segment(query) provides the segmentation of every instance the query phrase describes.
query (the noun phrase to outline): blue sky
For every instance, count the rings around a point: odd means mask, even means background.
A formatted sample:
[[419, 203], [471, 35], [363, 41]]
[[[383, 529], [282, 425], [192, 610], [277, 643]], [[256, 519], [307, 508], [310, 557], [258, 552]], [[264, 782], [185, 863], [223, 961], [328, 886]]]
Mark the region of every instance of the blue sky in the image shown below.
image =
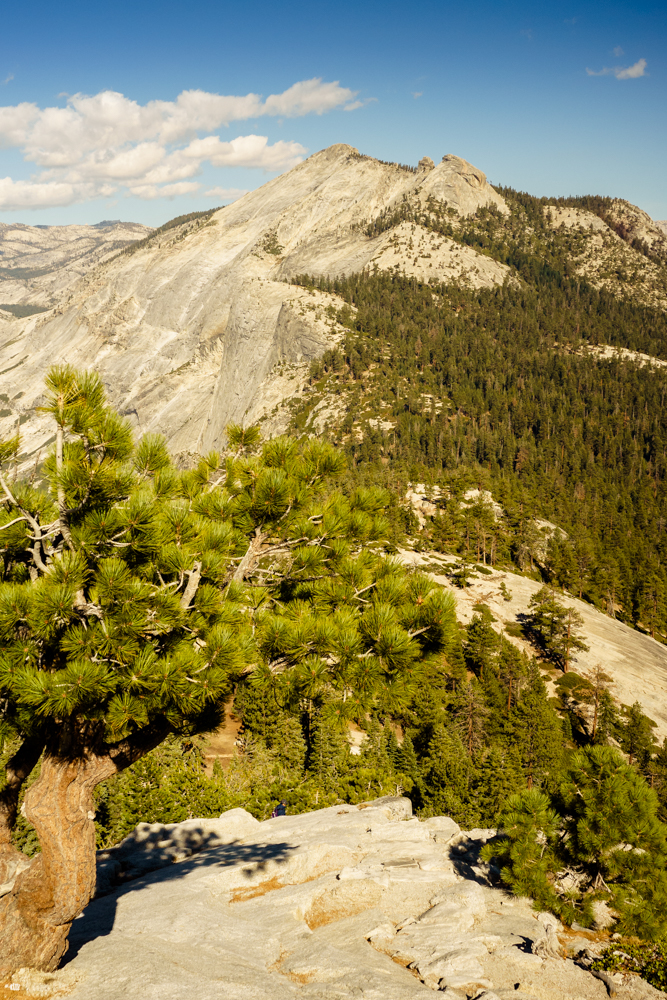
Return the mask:
[[35, 2], [4, 8], [0, 41], [0, 221], [55, 224], [117, 218], [157, 225], [178, 214], [215, 206], [258, 186], [304, 156], [335, 142], [346, 142], [378, 158], [415, 164], [421, 157], [457, 153], [485, 171], [490, 180], [541, 195], [596, 193], [625, 197], [659, 219], [667, 219], [667, 5], [663, 3], [551, 3], [347, 2], [234, 4], [204, 1], [152, 3], [120, 0], [113, 4]]

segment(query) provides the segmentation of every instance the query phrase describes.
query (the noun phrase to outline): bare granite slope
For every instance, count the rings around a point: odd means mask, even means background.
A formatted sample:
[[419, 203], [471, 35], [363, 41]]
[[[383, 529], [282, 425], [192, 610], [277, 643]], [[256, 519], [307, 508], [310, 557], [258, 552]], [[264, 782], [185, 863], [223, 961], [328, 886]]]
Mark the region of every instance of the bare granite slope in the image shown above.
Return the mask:
[[[426, 1000], [436, 990], [449, 1000], [604, 1000], [606, 986], [573, 960], [584, 948], [596, 949], [596, 934], [566, 932], [552, 915], [534, 913], [529, 900], [512, 898], [493, 884], [494, 872], [478, 861], [479, 848], [496, 834], [494, 830], [461, 831], [449, 817], [435, 817], [422, 822], [412, 816], [408, 799], [388, 797], [359, 806], [345, 805], [259, 822], [243, 809], [230, 810], [219, 818], [191, 820], [178, 825], [140, 824], [118, 849], [100, 854], [99, 879], [102, 893], [73, 925], [65, 967], [53, 975], [21, 971], [14, 979], [30, 995], [71, 996], [72, 1000], [179, 1000], [190, 996], [202, 1000], [334, 1000], [339, 997], [378, 1000]], [[636, 977], [616, 974], [612, 985], [625, 1000], [655, 1000], [667, 996]], [[113, 871], [126, 880], [115, 888]]]
[[611, 210], [611, 216], [615, 223], [621, 225], [629, 238], [640, 240], [647, 245], [649, 249], [659, 255], [664, 259], [667, 258], [667, 233], [664, 227], [664, 223], [656, 222], [643, 210], [622, 199], [613, 199]]
[[[416, 170], [379, 162], [342, 143], [324, 150], [217, 213], [210, 220], [169, 230], [83, 276], [48, 314], [0, 324], [0, 396], [8, 413], [0, 423], [0, 434], [8, 433], [18, 419], [22, 420], [23, 454], [34, 459], [47, 442], [47, 425], [33, 410], [40, 402], [43, 374], [50, 364], [66, 362], [99, 370], [115, 406], [131, 417], [139, 431], [158, 430], [166, 435], [172, 451], [205, 451], [222, 443], [227, 422], [256, 419], [266, 407], [264, 386], [279, 362], [299, 364], [321, 353], [340, 337], [340, 331], [324, 310], [333, 300], [287, 283], [297, 273], [341, 275], [372, 265], [395, 267], [395, 252], [385, 262], [382, 251], [394, 248], [392, 231], [371, 239], [363, 232], [367, 223], [407, 196], [445, 200], [465, 216], [488, 202], [506, 211], [503, 201], [479, 170], [457, 157], [447, 155], [437, 166], [425, 158]], [[502, 282], [507, 269], [470, 249], [460, 263], [445, 240], [410, 268], [425, 276], [463, 270], [474, 272], [476, 285]], [[291, 395], [297, 386], [282, 386]], [[411, 249], [400, 256], [407, 262]]]
[[54, 304], [80, 277], [130, 244], [148, 236], [153, 230], [140, 224], [108, 221], [96, 225], [32, 226], [20, 224], [0, 224], [0, 303], [5, 304], [28, 304], [48, 307]]
[[[607, 685], [615, 700], [629, 706], [638, 701], [647, 716], [655, 722], [655, 735], [660, 743], [667, 737], [667, 703], [664, 696], [667, 685], [667, 646], [645, 634], [603, 613], [593, 606], [571, 595], [559, 595], [559, 599], [568, 607], [573, 607], [583, 618], [582, 630], [589, 650], [579, 651], [572, 658], [571, 669], [586, 677], [592, 677], [597, 663], [612, 680]], [[474, 574], [465, 588], [454, 588], [445, 572], [457, 558], [432, 552], [420, 553], [401, 549], [401, 558], [405, 563], [426, 569], [439, 584], [453, 590], [457, 601], [457, 617], [463, 624], [468, 624], [481, 604], [487, 605], [494, 617], [496, 630], [501, 632], [508, 626], [525, 621], [530, 612], [529, 602], [541, 587], [541, 583], [522, 575], [504, 570], [500, 571], [487, 567], [483, 575]], [[508, 633], [507, 638], [530, 655], [534, 655], [535, 649], [525, 640]], [[509, 601], [499, 589], [503, 583], [510, 596]]]
[[[595, 288], [604, 288], [613, 295], [621, 295], [663, 309], [667, 308], [667, 236], [656, 222], [640, 209], [624, 201], [614, 200], [609, 216], [610, 220], [618, 227], [624, 238], [597, 215], [580, 208], [549, 205], [543, 210], [553, 228], [564, 232], [568, 239], [568, 254], [578, 274], [586, 278]], [[629, 244], [638, 240], [651, 253], [648, 257]]]

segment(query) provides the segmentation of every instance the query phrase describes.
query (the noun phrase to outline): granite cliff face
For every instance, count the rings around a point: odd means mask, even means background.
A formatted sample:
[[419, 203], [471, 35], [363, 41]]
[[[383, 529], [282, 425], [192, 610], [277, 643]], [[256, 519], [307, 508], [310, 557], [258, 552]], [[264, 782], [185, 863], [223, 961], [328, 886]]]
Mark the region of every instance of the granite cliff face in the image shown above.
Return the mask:
[[139, 224], [114, 221], [105, 221], [96, 225], [30, 226], [19, 224], [0, 224], [0, 301], [1, 305], [26, 304], [44, 307], [52, 306], [81, 276], [108, 259], [130, 244], [147, 236], [152, 232], [150, 228]]
[[631, 239], [641, 240], [650, 250], [664, 258], [667, 258], [667, 227], [664, 222], [654, 221], [646, 212], [626, 201], [621, 199], [613, 199], [610, 214], [613, 221]]
[[[43, 375], [49, 365], [63, 362], [100, 371], [113, 404], [134, 421], [137, 431], [160, 430], [174, 452], [204, 451], [222, 445], [226, 423], [255, 420], [295, 390], [294, 376], [340, 337], [340, 330], [326, 310], [334, 299], [288, 284], [299, 273], [338, 275], [376, 265], [387, 268], [409, 264], [410, 274], [444, 279], [453, 275], [483, 286], [502, 282], [509, 269], [445, 238], [434, 237], [429, 248], [414, 249], [409, 231], [401, 237], [389, 230], [372, 239], [363, 232], [368, 222], [407, 198], [423, 200], [434, 197], [467, 216], [489, 202], [506, 212], [505, 204], [480, 171], [456, 156], [445, 156], [437, 167], [426, 157], [416, 170], [374, 160], [343, 144], [325, 150], [212, 216], [161, 233], [92, 270], [61, 294], [55, 307], [40, 316], [0, 323], [0, 395], [3, 405], [0, 434], [6, 434], [21, 420], [23, 458], [33, 460], [45, 448], [50, 430], [34, 409], [40, 403]], [[285, 376], [285, 364], [294, 366]]]

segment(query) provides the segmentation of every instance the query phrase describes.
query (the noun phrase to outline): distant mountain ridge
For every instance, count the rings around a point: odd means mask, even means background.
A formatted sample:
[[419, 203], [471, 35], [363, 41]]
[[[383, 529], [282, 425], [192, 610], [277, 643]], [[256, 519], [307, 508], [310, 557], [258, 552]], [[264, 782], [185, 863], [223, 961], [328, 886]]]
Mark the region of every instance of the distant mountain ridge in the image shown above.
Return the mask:
[[505, 201], [487, 182], [484, 174], [457, 156], [445, 156], [437, 167], [425, 157], [416, 170], [381, 163], [342, 143], [325, 150], [224, 209], [151, 234], [135, 247], [83, 275], [73, 287], [66, 287], [49, 314], [4, 324], [4, 346], [0, 346], [0, 388], [13, 414], [6, 424], [22, 419], [25, 456], [38, 453], [48, 437], [45, 423], [33, 412], [41, 397], [43, 375], [49, 364], [67, 362], [100, 370], [113, 402], [135, 422], [138, 431], [161, 430], [175, 452], [206, 450], [221, 444], [229, 420], [255, 420], [295, 390], [294, 378], [278, 386], [271, 375], [280, 363], [302, 365], [334, 344], [342, 332], [325, 312], [334, 300], [288, 284], [297, 273], [342, 274], [373, 266], [409, 265], [421, 277], [461, 277], [479, 266], [481, 284], [502, 283], [509, 270], [470, 249], [444, 241], [412, 257], [409, 238], [396, 258], [394, 233], [388, 231], [374, 238], [363, 232], [371, 219], [409, 198], [444, 201], [464, 218], [488, 203], [506, 213]]
[[148, 235], [153, 229], [140, 224], [107, 220], [94, 225], [32, 226], [19, 223], [6, 224], [0, 223], [0, 303], [49, 307], [57, 303], [80, 277], [117, 253], [129, 244]]
[[[264, 421], [267, 434], [287, 425], [283, 402], [299, 397], [306, 384], [309, 362], [340, 342], [344, 332], [335, 315], [342, 302], [328, 293], [290, 284], [299, 275], [335, 277], [375, 269], [404, 273], [420, 282], [455, 282], [475, 289], [522, 281], [509, 256], [498, 252], [479, 235], [486, 225], [479, 210], [495, 213], [513, 240], [532, 241], [525, 221], [514, 220], [504, 196], [489, 184], [483, 172], [455, 155], [446, 155], [438, 165], [425, 156], [415, 168], [380, 162], [343, 143], [322, 151], [224, 209], [179, 218], [158, 229], [107, 221], [87, 227], [0, 226], [0, 303], [48, 308], [42, 315], [0, 321], [0, 388], [7, 414], [0, 423], [0, 434], [21, 421], [24, 459], [40, 454], [48, 437], [45, 423], [35, 411], [41, 400], [43, 374], [50, 364], [66, 362], [99, 370], [114, 404], [134, 422], [137, 432], [161, 431], [174, 452], [200, 452], [222, 445], [227, 423]], [[608, 199], [575, 199], [575, 203], [605, 202], [604, 215], [562, 204], [545, 207], [573, 269], [593, 284], [664, 308], [667, 304], [667, 269], [660, 263], [667, 246], [664, 230], [633, 205]]]

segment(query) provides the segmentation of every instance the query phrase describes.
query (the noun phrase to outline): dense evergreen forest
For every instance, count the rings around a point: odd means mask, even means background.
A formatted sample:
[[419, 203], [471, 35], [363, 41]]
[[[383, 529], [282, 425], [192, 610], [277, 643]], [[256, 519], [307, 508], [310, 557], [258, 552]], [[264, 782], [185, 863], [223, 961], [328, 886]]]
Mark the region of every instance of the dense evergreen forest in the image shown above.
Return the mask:
[[[373, 273], [314, 283], [342, 297], [351, 308], [341, 308], [339, 317], [349, 330], [345, 343], [311, 366], [313, 396], [295, 413], [294, 428], [304, 427], [315, 399], [326, 394], [338, 400], [341, 417], [333, 431], [357, 469], [441, 486], [447, 496], [427, 540], [444, 551], [472, 553], [474, 558], [535, 571], [539, 562], [545, 578], [663, 641], [667, 633], [665, 401], [667, 370], [621, 357], [604, 358], [594, 349], [602, 344], [667, 358], [667, 318], [662, 311], [599, 291], [572, 275], [558, 233], [550, 241], [551, 254], [545, 258], [533, 243], [543, 211], [537, 199], [516, 196], [523, 208], [521, 220], [534, 222], [528, 240], [519, 237], [519, 224], [490, 209], [456, 229], [442, 223], [457, 238], [513, 263], [519, 281], [476, 291], [452, 285], [424, 284], [399, 274]], [[470, 488], [489, 490], [507, 514], [498, 521], [488, 504], [460, 505], [461, 496]], [[558, 527], [544, 556], [535, 518], [551, 521]]]

